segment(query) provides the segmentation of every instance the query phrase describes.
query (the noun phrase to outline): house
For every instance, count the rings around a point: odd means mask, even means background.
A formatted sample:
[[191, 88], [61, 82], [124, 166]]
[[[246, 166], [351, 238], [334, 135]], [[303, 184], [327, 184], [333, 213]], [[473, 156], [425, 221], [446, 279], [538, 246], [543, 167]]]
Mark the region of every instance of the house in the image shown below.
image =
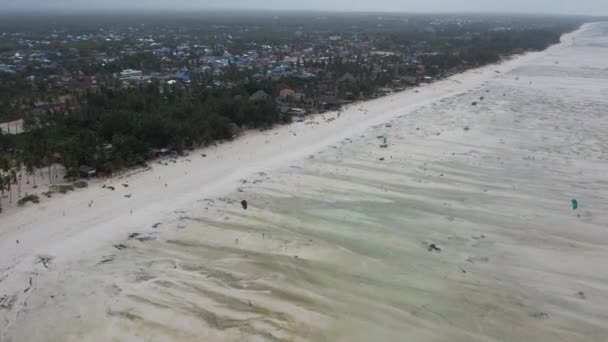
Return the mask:
[[156, 158], [171, 155], [172, 151], [170, 149], [166, 148], [153, 148], [149, 150], [149, 157], [152, 158]]
[[285, 88], [280, 91], [280, 96], [283, 97], [287, 97], [294, 94], [296, 92], [293, 89], [289, 88]]
[[264, 91], [263, 90], [259, 90], [249, 97], [250, 101], [257, 102], [262, 102], [270, 100], [270, 96]]
[[163, 48], [157, 48], [153, 50], [153, 53], [156, 54], [167, 54], [171, 52], [171, 49], [166, 47], [161, 47]]
[[276, 98], [276, 103], [280, 105], [288, 106], [294, 104], [302, 104], [306, 101], [306, 97], [304, 93], [296, 92], [290, 89], [287, 89], [290, 91], [281, 91], [280, 95]]
[[82, 178], [86, 178], [95, 177], [96, 175], [96, 170], [90, 166], [82, 165], [79, 168], [79, 173]]
[[190, 76], [186, 74], [184, 74], [180, 76], [180, 80], [186, 83], [189, 83], [191, 80]]
[[121, 72], [120, 73], [120, 77], [122, 78], [126, 78], [141, 77], [142, 75], [142, 71], [140, 70], [126, 69]]
[[3, 134], [19, 134], [23, 132], [24, 132], [23, 125], [23, 119], [19, 119], [15, 121], [0, 123], [0, 133]]
[[291, 108], [288, 110], [288, 114], [295, 117], [303, 117], [305, 114], [306, 116], [306, 110], [305, 110], [301, 108]]

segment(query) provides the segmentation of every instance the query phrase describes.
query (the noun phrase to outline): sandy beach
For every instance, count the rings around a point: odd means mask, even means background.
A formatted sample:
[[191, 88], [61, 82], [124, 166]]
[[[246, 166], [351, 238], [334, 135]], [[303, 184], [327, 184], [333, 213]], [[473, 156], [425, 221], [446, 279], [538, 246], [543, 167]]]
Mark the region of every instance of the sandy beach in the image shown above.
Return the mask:
[[[0, 214], [0, 341], [465, 341], [606, 341], [608, 334], [608, 275], [605, 267], [608, 251], [608, 23], [587, 24], [546, 51], [531, 53], [410, 90], [370, 101], [263, 132], [249, 132], [234, 141], [203, 149], [168, 164], [151, 163], [151, 170], [132, 172], [110, 181], [92, 183], [89, 188], [21, 208], [11, 208]], [[580, 207], [573, 211], [571, 200], [576, 199]]]

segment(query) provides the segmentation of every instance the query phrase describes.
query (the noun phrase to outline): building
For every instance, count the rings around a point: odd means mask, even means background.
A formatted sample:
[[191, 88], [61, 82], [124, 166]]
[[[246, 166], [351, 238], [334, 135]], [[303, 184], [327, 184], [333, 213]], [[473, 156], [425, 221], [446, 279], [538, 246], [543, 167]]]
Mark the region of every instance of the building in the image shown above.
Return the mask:
[[120, 77], [123, 78], [127, 78], [140, 77], [142, 76], [142, 72], [141, 70], [127, 69], [120, 72]]
[[82, 178], [86, 178], [95, 177], [96, 175], [96, 170], [90, 166], [82, 165], [79, 168], [79, 173]]
[[280, 91], [280, 96], [283, 97], [288, 97], [294, 94], [296, 92], [293, 89], [289, 88], [285, 88]]

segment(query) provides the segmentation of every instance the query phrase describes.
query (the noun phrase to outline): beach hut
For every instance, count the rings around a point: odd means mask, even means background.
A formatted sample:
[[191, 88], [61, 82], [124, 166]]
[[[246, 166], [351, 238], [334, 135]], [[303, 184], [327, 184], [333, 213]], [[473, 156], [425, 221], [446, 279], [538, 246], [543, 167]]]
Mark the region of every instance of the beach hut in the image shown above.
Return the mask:
[[95, 177], [96, 175], [96, 170], [90, 166], [82, 165], [79, 168], [79, 173], [82, 178], [86, 178]]

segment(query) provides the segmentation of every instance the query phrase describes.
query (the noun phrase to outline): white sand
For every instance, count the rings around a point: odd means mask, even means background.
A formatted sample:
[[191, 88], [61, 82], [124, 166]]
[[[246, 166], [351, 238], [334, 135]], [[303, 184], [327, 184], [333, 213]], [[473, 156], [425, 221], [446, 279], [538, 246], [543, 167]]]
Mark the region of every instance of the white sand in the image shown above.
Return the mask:
[[[418, 89], [351, 106], [336, 119], [336, 112], [318, 116], [313, 124], [297, 123], [261, 133], [254, 131], [235, 141], [207, 149], [177, 161], [106, 183], [117, 187], [115, 192], [97, 186], [20, 209], [12, 209], [0, 216], [0, 308], [0, 341], [196, 341], [323, 340], [332, 341], [405, 340], [420, 341], [604, 341], [608, 333], [608, 279], [604, 265], [608, 257], [608, 183], [605, 178], [608, 154], [608, 24], [592, 24], [564, 38], [562, 43], [543, 52], [527, 54], [502, 64], [468, 72]], [[574, 212], [569, 205], [572, 198], [578, 198], [581, 207]], [[383, 134], [388, 134], [389, 147], [379, 148]], [[441, 248], [441, 252], [428, 252], [431, 242]], [[248, 200], [247, 212], [238, 202]], [[44, 266], [39, 257], [51, 258]]]

